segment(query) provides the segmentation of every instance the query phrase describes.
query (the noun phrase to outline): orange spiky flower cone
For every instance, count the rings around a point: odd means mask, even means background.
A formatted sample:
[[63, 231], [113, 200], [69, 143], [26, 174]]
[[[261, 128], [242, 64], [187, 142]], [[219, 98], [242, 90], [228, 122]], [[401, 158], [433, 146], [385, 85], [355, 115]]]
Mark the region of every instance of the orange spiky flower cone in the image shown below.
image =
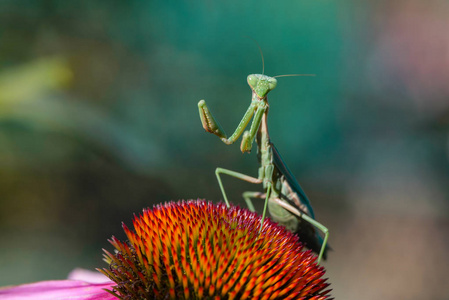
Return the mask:
[[329, 299], [329, 284], [322, 277], [325, 273], [324, 268], [315, 263], [316, 257], [309, 251], [304, 251], [298, 237], [279, 225], [267, 219], [260, 230], [260, 216], [235, 206], [228, 208], [223, 204], [213, 204], [202, 199], [169, 203], [157, 206], [152, 210], [148, 209], [133, 220], [134, 232], [123, 225], [129, 242], [121, 242], [114, 237], [110, 241], [116, 250], [113, 254], [105, 250], [105, 260], [109, 265], [109, 269], [99, 270], [116, 283], [109, 292], [121, 299]]

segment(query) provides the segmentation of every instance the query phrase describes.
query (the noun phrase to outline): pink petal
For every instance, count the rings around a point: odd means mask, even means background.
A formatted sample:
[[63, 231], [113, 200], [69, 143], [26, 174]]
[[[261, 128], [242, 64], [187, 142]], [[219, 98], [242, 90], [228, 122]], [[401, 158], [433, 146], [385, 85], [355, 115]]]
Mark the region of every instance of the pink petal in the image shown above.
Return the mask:
[[78, 280], [87, 282], [92, 283], [103, 283], [110, 282], [110, 279], [101, 273], [97, 271], [93, 271], [80, 268], [76, 268], [70, 272], [67, 279], [72, 280]]
[[88, 283], [83, 281], [67, 280], [55, 280], [53, 281], [46, 281], [3, 288], [0, 288], [0, 299], [5, 300], [17, 300], [34, 299], [38, 300], [59, 299], [108, 300], [117, 300], [117, 298], [102, 289], [112, 288], [110, 287], [115, 284], [110, 281], [110, 282], [98, 284]]

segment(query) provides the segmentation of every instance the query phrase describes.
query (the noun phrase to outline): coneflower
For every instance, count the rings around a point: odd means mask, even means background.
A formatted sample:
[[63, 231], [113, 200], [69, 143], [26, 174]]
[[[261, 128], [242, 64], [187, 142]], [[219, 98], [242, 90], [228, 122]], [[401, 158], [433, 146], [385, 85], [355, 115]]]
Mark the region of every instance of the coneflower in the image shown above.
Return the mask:
[[106, 251], [104, 257], [110, 268], [99, 270], [116, 283], [108, 291], [119, 299], [329, 299], [328, 283], [322, 278], [325, 272], [323, 268], [315, 263], [316, 257], [309, 251], [304, 251], [298, 237], [283, 227], [267, 219], [261, 228], [259, 215], [235, 206], [228, 208], [223, 204], [213, 204], [202, 199], [169, 203], [156, 206], [153, 210], [147, 209], [133, 220], [134, 231], [123, 225], [128, 241], [123, 243], [114, 237], [109, 241], [116, 248], [113, 253]]
[[37, 299], [75, 299], [79, 300], [150, 299], [329, 299], [329, 284], [322, 278], [325, 272], [323, 267], [316, 264], [316, 257], [309, 251], [304, 251], [299, 238], [283, 227], [266, 218], [261, 229], [260, 224], [261, 218], [253, 213], [235, 206], [228, 208], [223, 204], [213, 204], [202, 199], [169, 203], [156, 206], [153, 210], [147, 209], [133, 220], [134, 231], [123, 226], [129, 241], [122, 242], [113, 237], [110, 241], [115, 248], [113, 253], [106, 251], [104, 257], [110, 268], [99, 270], [108, 277], [80, 271], [74, 272], [69, 280], [46, 281], [10, 287], [0, 288], [0, 296], [1, 300]]

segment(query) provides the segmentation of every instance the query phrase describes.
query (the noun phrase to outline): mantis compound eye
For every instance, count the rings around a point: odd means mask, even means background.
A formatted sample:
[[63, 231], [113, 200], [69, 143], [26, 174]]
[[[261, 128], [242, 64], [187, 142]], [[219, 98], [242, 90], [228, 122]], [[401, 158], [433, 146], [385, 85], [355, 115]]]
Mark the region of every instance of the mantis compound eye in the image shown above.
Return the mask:
[[247, 81], [250, 86], [250, 87], [254, 88], [257, 84], [257, 83], [259, 80], [259, 78], [252, 74], [247, 76]]
[[268, 81], [268, 86], [269, 90], [273, 90], [277, 85], [277, 80], [274, 78], [270, 78]]

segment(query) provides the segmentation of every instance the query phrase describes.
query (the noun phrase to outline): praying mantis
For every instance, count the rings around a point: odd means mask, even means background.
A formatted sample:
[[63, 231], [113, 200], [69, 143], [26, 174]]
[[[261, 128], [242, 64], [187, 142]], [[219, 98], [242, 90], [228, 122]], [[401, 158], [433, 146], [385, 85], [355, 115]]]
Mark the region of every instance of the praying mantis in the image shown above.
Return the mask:
[[[258, 159], [260, 165], [257, 178], [241, 173], [218, 167], [215, 172], [225, 203], [230, 206], [221, 178], [221, 173], [251, 183], [263, 185], [264, 192], [245, 191], [243, 197], [250, 211], [255, 211], [251, 198], [265, 199], [261, 223], [261, 229], [265, 218], [267, 207], [273, 220], [300, 236], [302, 242], [310, 249], [319, 254], [317, 262], [319, 264], [322, 258], [326, 259], [328, 247], [327, 243], [329, 232], [327, 228], [316, 220], [311, 204], [303, 190], [281, 157], [277, 149], [271, 141], [269, 136], [267, 124], [267, 117], [269, 106], [267, 98], [267, 94], [276, 87], [277, 81], [275, 77], [288, 76], [301, 76], [296, 74], [292, 75], [283, 75], [272, 77], [261, 74], [252, 74], [247, 77], [247, 81], [252, 91], [252, 99], [249, 107], [232, 135], [228, 138], [221, 126], [215, 119], [206, 104], [205, 100], [200, 100], [198, 104], [199, 112], [203, 127], [207, 132], [215, 134], [226, 144], [231, 145], [243, 134], [240, 148], [242, 152], [250, 152], [255, 139], [258, 150]], [[245, 130], [253, 117], [253, 120], [249, 130]], [[324, 235], [324, 240], [316, 230], [320, 230]]]

